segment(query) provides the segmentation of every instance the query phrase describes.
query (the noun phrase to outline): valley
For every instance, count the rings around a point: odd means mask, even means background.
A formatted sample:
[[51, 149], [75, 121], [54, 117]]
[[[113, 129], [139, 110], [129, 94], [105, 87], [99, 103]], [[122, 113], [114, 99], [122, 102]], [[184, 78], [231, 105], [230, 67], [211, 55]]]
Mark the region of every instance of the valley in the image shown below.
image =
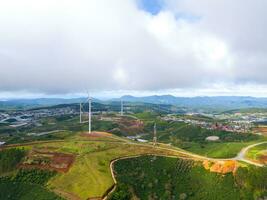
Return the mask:
[[[247, 192], [254, 193], [254, 191], [241, 185], [237, 187], [236, 177], [239, 171], [246, 174], [256, 171], [261, 174], [265, 164], [263, 160], [267, 139], [264, 135], [256, 134], [252, 131], [258, 126], [252, 122], [250, 128], [244, 132], [229, 131], [218, 128], [218, 124], [227, 122], [210, 117], [208, 118], [200, 114], [177, 114], [178, 119], [185, 118], [194, 121], [184, 121], [166, 118], [170, 114], [165, 110], [159, 110], [157, 106], [152, 105], [145, 107], [129, 106], [124, 116], [117, 113], [117, 108], [110, 105], [107, 110], [93, 112], [92, 125], [93, 132], [88, 135], [88, 121], [86, 122], [87, 113], [82, 114], [82, 122], [79, 122], [79, 107], [72, 105], [65, 105], [60, 108], [66, 111], [57, 112], [58, 107], [53, 106], [45, 108], [47, 113], [55, 113], [34, 118], [33, 124], [29, 115], [27, 125], [19, 127], [13, 127], [9, 126], [13, 121], [3, 123], [0, 127], [2, 144], [0, 156], [13, 150], [21, 152], [19, 160], [10, 161], [10, 168], [0, 173], [1, 190], [13, 183], [18, 185], [12, 191], [8, 188], [3, 195], [9, 195], [11, 199], [17, 199], [14, 193], [21, 195], [21, 199], [28, 199], [27, 195], [32, 195], [30, 188], [38, 192], [35, 199], [69, 199], [73, 200], [90, 199], [127, 199], [136, 198], [147, 199], [163, 197], [167, 199], [195, 199], [196, 197], [210, 199], [217, 195], [227, 193], [229, 198], [236, 199], [242, 198], [251, 199]], [[189, 186], [192, 182], [206, 182], [207, 187], [196, 190], [195, 185]], [[207, 121], [211, 124], [217, 125], [212, 128], [199, 125], [196, 121]], [[260, 197], [266, 194], [261, 184], [260, 193], [254, 194]], [[154, 124], [156, 124], [156, 145], [153, 141]], [[220, 139], [216, 141], [208, 141], [207, 137], [216, 136]], [[125, 192], [131, 196], [118, 198], [115, 196]], [[147, 174], [147, 179], [134, 180], [143, 174]], [[214, 183], [218, 184], [212, 193], [208, 192]], [[34, 111], [36, 113], [43, 112], [43, 107]], [[153, 174], [146, 170], [155, 167]], [[98, 109], [104, 107], [100, 104], [96, 104]], [[23, 116], [28, 115], [27, 111], [23, 111]], [[0, 162], [4, 170], [6, 165]], [[155, 162], [155, 166], [150, 166], [151, 162]], [[183, 185], [176, 184], [184, 180]], [[158, 170], [164, 172], [160, 176]], [[4, 111], [12, 115], [11, 111]], [[157, 180], [149, 177], [158, 177]], [[243, 167], [248, 170], [243, 172]], [[138, 184], [137, 188], [133, 183]]]

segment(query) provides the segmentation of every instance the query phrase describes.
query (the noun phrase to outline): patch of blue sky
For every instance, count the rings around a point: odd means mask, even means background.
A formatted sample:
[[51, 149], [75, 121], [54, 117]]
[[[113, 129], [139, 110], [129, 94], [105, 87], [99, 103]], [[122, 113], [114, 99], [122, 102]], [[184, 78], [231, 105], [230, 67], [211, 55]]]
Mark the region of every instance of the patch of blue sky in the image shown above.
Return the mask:
[[[137, 0], [138, 7], [142, 10], [143, 10], [153, 15], [156, 15], [163, 10], [166, 9], [166, 5], [165, 0]], [[202, 19], [200, 18], [202, 17], [194, 15], [189, 13], [183, 12], [179, 12], [174, 14], [176, 20], [183, 20], [187, 21], [191, 23], [194, 23]]]
[[164, 0], [137, 0], [138, 5], [140, 9], [145, 11], [153, 15], [157, 15], [158, 13], [164, 9], [165, 5], [165, 4]]

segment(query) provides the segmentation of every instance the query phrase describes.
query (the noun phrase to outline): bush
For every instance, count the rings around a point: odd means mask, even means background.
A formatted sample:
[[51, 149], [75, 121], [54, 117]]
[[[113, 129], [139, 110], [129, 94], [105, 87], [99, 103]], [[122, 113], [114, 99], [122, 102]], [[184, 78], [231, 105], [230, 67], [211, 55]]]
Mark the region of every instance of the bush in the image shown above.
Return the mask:
[[18, 163], [20, 163], [20, 162], [25, 155], [25, 153], [26, 153], [24, 149], [17, 149], [13, 148], [11, 149], [7, 149], [0, 151], [0, 174], [4, 173], [9, 172], [15, 169]]
[[108, 199], [109, 200], [130, 200], [132, 196], [127, 186], [128, 185], [123, 184], [119, 184], [116, 189], [111, 195]]
[[56, 172], [54, 171], [43, 170], [35, 169], [20, 169], [18, 172], [12, 179], [15, 182], [33, 183], [35, 184], [44, 185], [47, 183], [50, 178], [56, 175]]

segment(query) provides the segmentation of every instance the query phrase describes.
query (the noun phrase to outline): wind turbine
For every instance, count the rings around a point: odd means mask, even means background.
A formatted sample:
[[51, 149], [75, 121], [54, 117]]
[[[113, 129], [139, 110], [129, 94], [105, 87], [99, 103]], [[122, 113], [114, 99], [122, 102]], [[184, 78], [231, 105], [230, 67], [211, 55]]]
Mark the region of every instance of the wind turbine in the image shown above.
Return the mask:
[[88, 131], [90, 135], [91, 133], [91, 107], [92, 99], [89, 95], [88, 98]]
[[156, 133], [157, 135], [156, 125], [156, 121], [154, 124], [154, 130], [153, 143], [154, 147], [155, 146], [157, 142], [157, 138]]
[[123, 116], [123, 100], [121, 98], [121, 108], [120, 115]]
[[90, 95], [88, 91], [86, 91], [88, 96], [87, 100], [88, 102], [88, 133], [91, 134], [91, 115], [92, 115], [91, 111], [92, 97], [91, 99]]
[[82, 103], [80, 103], [80, 123], [82, 123]]

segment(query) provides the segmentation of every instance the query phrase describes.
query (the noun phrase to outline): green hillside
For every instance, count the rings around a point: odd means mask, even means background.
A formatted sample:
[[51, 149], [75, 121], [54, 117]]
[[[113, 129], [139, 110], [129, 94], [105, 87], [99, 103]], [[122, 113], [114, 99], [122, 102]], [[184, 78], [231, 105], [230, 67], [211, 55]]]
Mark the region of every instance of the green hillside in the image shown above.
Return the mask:
[[117, 191], [109, 198], [113, 200], [117, 198], [115, 197], [127, 193], [131, 193], [131, 196], [136, 196], [142, 200], [151, 199], [164, 199], [169, 200], [173, 199], [206, 200], [222, 200], [229, 199], [234, 200], [245, 199], [249, 200], [253, 199], [257, 199], [267, 194], [266, 186], [267, 188], [267, 168], [258, 169], [254, 167], [246, 168], [240, 168], [235, 176], [231, 174], [222, 175], [215, 173], [211, 173], [203, 168], [201, 164], [190, 161], [172, 158], [149, 156], [144, 156], [136, 158], [121, 160], [115, 163], [115, 167], [114, 167], [119, 185], [123, 185], [123, 187], [118, 187]]

